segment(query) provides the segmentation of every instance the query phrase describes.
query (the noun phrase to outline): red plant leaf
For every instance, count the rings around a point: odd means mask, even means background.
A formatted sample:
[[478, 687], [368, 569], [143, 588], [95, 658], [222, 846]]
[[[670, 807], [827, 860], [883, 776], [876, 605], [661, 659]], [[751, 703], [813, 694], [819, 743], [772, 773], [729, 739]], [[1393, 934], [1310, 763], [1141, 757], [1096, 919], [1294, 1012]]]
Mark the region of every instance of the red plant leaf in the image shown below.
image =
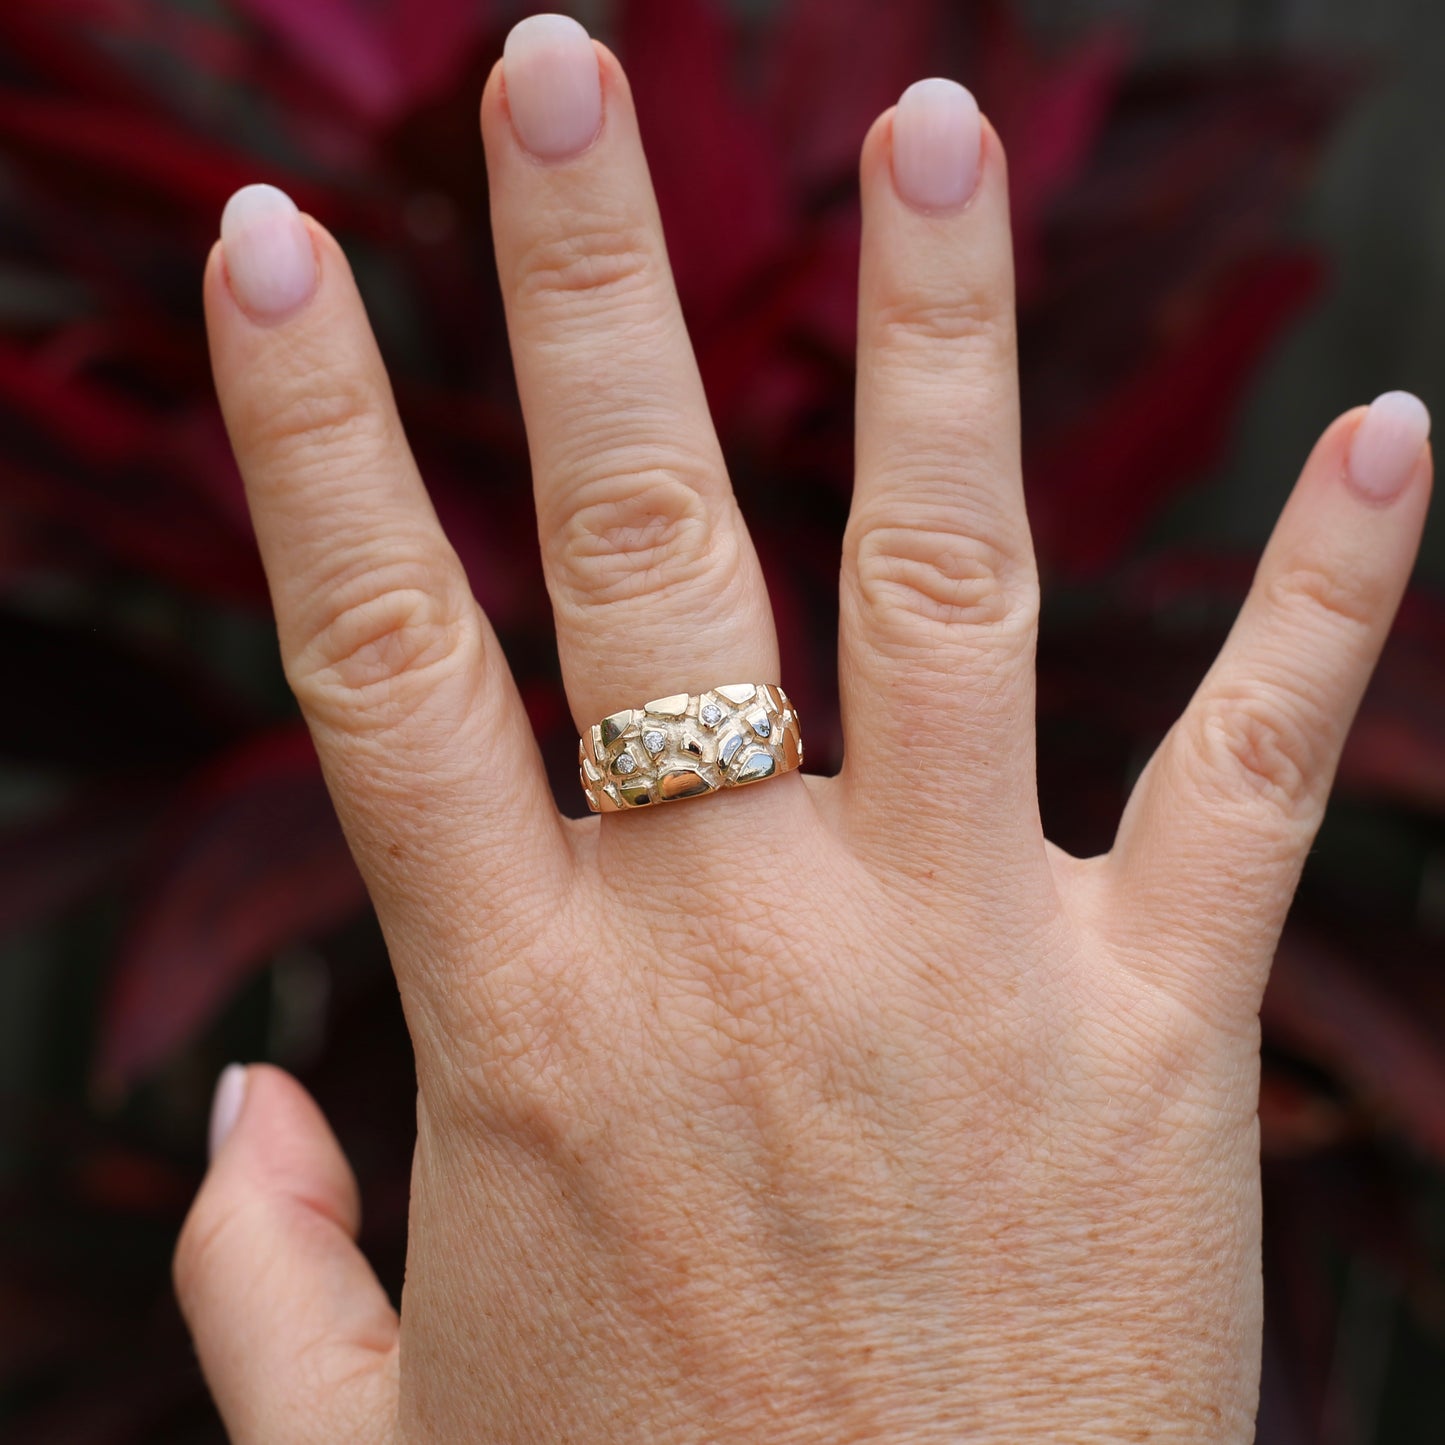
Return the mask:
[[144, 1150], [109, 1142], [83, 1152], [70, 1164], [70, 1186], [80, 1203], [110, 1215], [133, 1214], [151, 1218], [171, 1216], [187, 1207], [191, 1181], [172, 1163]]
[[[1322, 275], [1306, 256], [1277, 247], [1288, 209], [1307, 183], [1324, 137], [1355, 89], [1338, 69], [1308, 63], [1197, 64], [1144, 74], [1123, 85], [1085, 172], [1048, 207], [1046, 272], [1021, 316], [1026, 416], [1030, 417], [1031, 459], [1057, 464], [1030, 473], [1045, 561], [1076, 574], [1087, 573], [1125, 551], [1143, 519], [1202, 468], [1256, 359], [1305, 302]], [[1135, 469], [1133, 495], [1119, 513], [1119, 537], [1104, 537], [1120, 498], [1117, 465]], [[1120, 454], [1095, 471], [1090, 456], [1108, 428]], [[1175, 445], [1158, 438], [1158, 425], [1179, 429]], [[1202, 365], [1203, 395], [1189, 371], [1196, 356]], [[1153, 429], [1147, 465], [1136, 448]], [[1085, 489], [1090, 482], [1104, 488], [1097, 502]], [[1075, 535], [1087, 555], [1068, 554]], [[1230, 380], [1219, 373], [1232, 363], [1240, 373]], [[1083, 443], [1083, 477], [1073, 453]]]
[[1261, 1130], [1261, 1152], [1266, 1157], [1291, 1157], [1311, 1154], [1340, 1143], [1349, 1137], [1352, 1121], [1346, 1109], [1336, 1100], [1279, 1071], [1266, 1067], [1262, 1074], [1258, 1113]]
[[1340, 782], [1351, 791], [1390, 798], [1410, 808], [1445, 814], [1445, 605], [1419, 592], [1407, 598], [1352, 729], [1340, 766]]
[[46, 459], [32, 470], [15, 461], [0, 477], [0, 493], [13, 525], [22, 521], [57, 536], [80, 536], [103, 557], [164, 576], [188, 588], [231, 599], [256, 601], [265, 595], [240, 481], [214, 406], [208, 400], [192, 410], [167, 413], [74, 372], [62, 354], [40, 358], [25, 349], [0, 343], [0, 415], [10, 424], [12, 456], [37, 455]]
[[64, 908], [118, 872], [128, 862], [153, 813], [154, 805], [145, 791], [126, 789], [97, 789], [40, 818], [28, 819], [0, 835], [0, 939], [34, 919]]
[[362, 119], [373, 124], [389, 123], [445, 88], [465, 64], [482, 26], [491, 20], [491, 6], [475, 0], [429, 0], [423, 16], [400, 0], [365, 4], [352, 0], [239, 0], [255, 20], [275, 34], [297, 61]]
[[[103, 32], [109, 40], [119, 31], [131, 30], [139, 7], [116, 0], [47, 0], [46, 5], [0, 5], [0, 39], [7, 62], [21, 72], [39, 78], [42, 90], [76, 92], [113, 103], [146, 104], [145, 88], [135, 82], [125, 67], [117, 66], [104, 48], [92, 42]], [[148, 4], [143, 12], [147, 19], [155, 20], [157, 7]]]
[[1102, 31], [1055, 63], [1042, 63], [1015, 24], [997, 9], [978, 66], [982, 100], [1007, 149], [1012, 223], [1018, 293], [1026, 304], [1044, 272], [1044, 224], [1049, 206], [1068, 184], [1076, 180], [1111, 114], [1131, 48], [1123, 34], [1115, 30]]
[[[69, 1346], [73, 1348], [76, 1320], [72, 1301], [58, 1297], [61, 1293], [46, 1281], [41, 1283], [22, 1282], [11, 1277], [8, 1268], [0, 1278], [0, 1383], [11, 1384], [29, 1372], [52, 1366], [57, 1359], [63, 1359]], [[8, 1265], [11, 1261], [0, 1259], [0, 1264]]]
[[[1348, 738], [1338, 772], [1338, 789], [1353, 796], [1388, 800], [1414, 810], [1445, 814], [1445, 604], [1424, 590], [1407, 594]], [[1258, 562], [1257, 554], [1202, 552], [1180, 548], [1157, 552], [1130, 571], [1116, 595], [1124, 610], [1112, 620], [1109, 630], [1116, 652], [1125, 628], [1158, 631], [1150, 623], [1179, 608], [1198, 619], [1202, 612], [1218, 622], [1218, 638], [1244, 598]], [[1062, 708], [1093, 717], [1112, 714], [1121, 724], [1131, 717], [1146, 737], [1155, 723], [1151, 708], [1181, 704], [1188, 693], [1159, 685], [1179, 659], [1181, 641], [1173, 636], [1168, 643], [1169, 656], [1152, 657], [1142, 667], [1157, 682], [1147, 701], [1102, 679], [1110, 676], [1084, 639], [1072, 639], [1068, 656], [1046, 670], [1051, 687], [1066, 673], [1091, 682], [1094, 691], [1062, 699]], [[1214, 631], [1206, 627], [1202, 642], [1213, 644]]]
[[[840, 291], [847, 293], [847, 315], [856, 318], [857, 234], [845, 238], [846, 252], [799, 246], [785, 267], [754, 288], [748, 305], [719, 320], [695, 345], [709, 404], [718, 426], [730, 434], [753, 438], [784, 434], [810, 401], [818, 397], [819, 369], [788, 351], [788, 341], [800, 342], [805, 331], [815, 347], [823, 341], [817, 321], [829, 319], [840, 309], [828, 305]], [[851, 333], [855, 322], [845, 323]]]
[[0, 675], [6, 679], [7, 692], [0, 713], [0, 757], [44, 771], [62, 771], [73, 778], [90, 774], [136, 778], [175, 777], [200, 758], [233, 741], [255, 718], [230, 692], [216, 686], [184, 653], [137, 643], [90, 620], [59, 622], [26, 612], [0, 610]]
[[1406, 805], [1445, 814], [1445, 739], [1438, 725], [1421, 727], [1414, 718], [1391, 714], [1382, 708], [1364, 707], [1354, 725], [1340, 767], [1340, 781], [1349, 791], [1393, 798]]
[[344, 843], [307, 734], [295, 728], [259, 737], [219, 761], [186, 789], [151, 867], [154, 883], [143, 895], [113, 977], [101, 1027], [96, 1076], [109, 1087], [124, 1087], [158, 1064], [206, 1024], [239, 987], [286, 942], [327, 932], [364, 906], [365, 890]]
[[1071, 576], [1095, 572], [1118, 558], [1168, 494], [1164, 484], [1202, 475], [1220, 456], [1241, 395], [1270, 344], [1318, 293], [1323, 279], [1321, 264], [1310, 254], [1285, 253], [1257, 258], [1181, 327], [1182, 334], [1148, 360], [1110, 396], [1101, 398], [1092, 412], [1030, 456], [1028, 470], [1039, 552], [1056, 568]]
[[46, 556], [66, 562], [75, 572], [111, 573], [118, 564], [193, 592], [253, 606], [264, 605], [266, 594], [259, 559], [249, 538], [239, 538], [234, 527], [193, 496], [162, 484], [159, 476], [112, 478], [107, 488], [104, 477], [65, 472], [33, 473], [11, 465], [0, 478], [0, 499], [7, 513], [6, 525], [22, 544], [29, 538], [42, 539]]
[[74, 376], [57, 371], [24, 350], [0, 341], [0, 403], [12, 407], [20, 418], [54, 438], [84, 462], [109, 467], [154, 455], [158, 432], [152, 417]]
[[627, 63], [677, 283], [695, 336], [736, 305], [741, 285], [764, 272], [785, 252], [791, 230], [779, 157], [758, 117], [741, 106], [730, 73], [733, 43], [720, 7], [710, 0], [627, 0], [621, 18], [620, 47]]
[[1076, 180], [1110, 116], [1130, 54], [1129, 39], [1120, 31], [1106, 30], [1089, 38], [1057, 63], [1031, 66], [1012, 81], [992, 50], [982, 66], [987, 94], [992, 97], [990, 112], [1008, 144], [1011, 197], [1015, 224], [1021, 211], [1028, 222], [1067, 185]]
[[[92, 205], [140, 207], [143, 201], [164, 203], [209, 216], [218, 216], [226, 199], [240, 186], [257, 179], [257, 161], [158, 117], [152, 118], [123, 107], [96, 104], [85, 98], [40, 96], [0, 89], [0, 134], [12, 158], [44, 169], [47, 187], [83, 193]], [[278, 177], [301, 205], [313, 191], [304, 179]]]
[[[762, 100], [770, 127], [789, 160], [790, 173], [805, 191], [814, 191], [855, 177], [862, 140], [878, 115], [896, 101], [904, 87], [935, 69], [941, 7], [937, 0], [890, 0], [886, 24], [877, 24], [877, 0], [791, 0], [769, 39]], [[864, 33], [869, 43], [858, 43]]]
[[1330, 1070], [1358, 1092], [1363, 1101], [1381, 1110], [1422, 1149], [1445, 1161], [1445, 1056], [1428, 1020], [1422, 1018], [1418, 1004], [1394, 995], [1361, 966], [1361, 961], [1295, 928], [1282, 939], [1261, 1012], [1267, 1038]]

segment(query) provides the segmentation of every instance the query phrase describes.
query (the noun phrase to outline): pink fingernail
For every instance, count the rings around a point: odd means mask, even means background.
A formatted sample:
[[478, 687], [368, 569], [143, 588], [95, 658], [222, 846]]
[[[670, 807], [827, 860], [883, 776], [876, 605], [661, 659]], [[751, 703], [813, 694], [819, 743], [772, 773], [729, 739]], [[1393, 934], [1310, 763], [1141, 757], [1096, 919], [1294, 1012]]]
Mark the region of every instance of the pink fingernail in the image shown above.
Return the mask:
[[239, 1116], [244, 1103], [247, 1083], [247, 1071], [244, 1065], [231, 1064], [224, 1069], [218, 1079], [212, 1102], [209, 1131], [209, 1154], [213, 1160], [230, 1134]]
[[596, 137], [602, 121], [601, 80], [596, 52], [586, 30], [575, 20], [565, 15], [541, 14], [522, 19], [510, 32], [504, 45], [503, 68], [508, 105], [516, 132], [525, 148], [543, 160], [563, 159], [581, 151]]
[[1408, 392], [1395, 391], [1382, 394], [1369, 407], [1354, 436], [1349, 453], [1348, 475], [1355, 488], [1367, 498], [1376, 501], [1390, 501], [1401, 492], [1412, 475], [1430, 434], [1431, 422], [1429, 411], [1419, 398]]
[[315, 291], [318, 273], [312, 240], [293, 201], [285, 193], [272, 185], [254, 184], [242, 188], [229, 199], [221, 218], [221, 237], [227, 275], [232, 292], [243, 309], [261, 320], [277, 320], [301, 306]]
[[971, 197], [979, 177], [981, 151], [981, 119], [977, 101], [966, 88], [949, 79], [933, 78], [916, 82], [903, 92], [894, 115], [892, 153], [893, 173], [898, 192], [907, 203], [922, 210], [946, 210], [960, 205]]

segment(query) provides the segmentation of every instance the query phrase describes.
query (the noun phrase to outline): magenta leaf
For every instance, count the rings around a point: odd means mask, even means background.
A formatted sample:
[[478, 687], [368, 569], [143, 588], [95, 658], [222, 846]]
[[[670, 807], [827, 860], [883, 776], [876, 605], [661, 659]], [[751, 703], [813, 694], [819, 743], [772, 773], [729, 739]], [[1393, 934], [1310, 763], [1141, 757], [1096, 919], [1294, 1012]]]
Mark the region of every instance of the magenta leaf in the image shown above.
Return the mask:
[[233, 993], [285, 943], [326, 933], [363, 907], [366, 894], [341, 834], [308, 735], [298, 727], [262, 735], [219, 760], [185, 790], [149, 863], [150, 885], [144, 891], [115, 969], [101, 1030], [96, 1072], [108, 1085], [125, 1086], [156, 1065], [212, 1018]]
[[1340, 766], [1340, 782], [1353, 792], [1393, 799], [1414, 810], [1445, 816], [1445, 604], [1423, 592], [1407, 597], [1350, 734]]
[[241, 0], [242, 7], [260, 24], [271, 31], [302, 66], [368, 124], [388, 124], [445, 88], [467, 61], [483, 26], [491, 20], [491, 6], [479, 0], [429, 0], [423, 12], [398, 0], [365, 3], [359, 0]]
[[[790, 172], [805, 194], [853, 179], [862, 142], [874, 119], [897, 100], [904, 87], [936, 69], [937, 45], [944, 15], [938, 0], [889, 0], [886, 24], [877, 24], [877, 0], [790, 0], [768, 42], [762, 100], [775, 146], [788, 158]], [[868, 36], [868, 44], [859, 44], [860, 33]]]
[[1111, 394], [1095, 398], [1095, 405], [1072, 426], [1031, 449], [1028, 466], [1037, 550], [1061, 571], [1074, 575], [1094, 573], [1117, 559], [1174, 487], [1203, 475], [1221, 454], [1240, 398], [1268, 346], [1319, 292], [1323, 277], [1319, 262], [1310, 254], [1280, 253], [1258, 257], [1221, 287], [1208, 306], [1193, 313], [1167, 345], [1141, 361], [1138, 369]]
[[99, 788], [37, 818], [28, 819], [0, 833], [0, 939], [33, 920], [65, 908], [101, 884], [123, 873], [154, 811], [153, 788]]
[[1359, 959], [1318, 937], [1294, 929], [1286, 932], [1275, 962], [1262, 1013], [1267, 1038], [1330, 1071], [1438, 1161], [1445, 1161], [1445, 1055], [1439, 1045], [1439, 1017], [1432, 1018], [1409, 991], [1389, 985], [1385, 975], [1362, 967]]
[[677, 284], [695, 333], [702, 332], [737, 302], [740, 287], [759, 276], [782, 253], [789, 236], [789, 213], [780, 159], [757, 114], [743, 106], [731, 76], [733, 45], [723, 8], [711, 0], [626, 0], [622, 13], [620, 44], [634, 93]]

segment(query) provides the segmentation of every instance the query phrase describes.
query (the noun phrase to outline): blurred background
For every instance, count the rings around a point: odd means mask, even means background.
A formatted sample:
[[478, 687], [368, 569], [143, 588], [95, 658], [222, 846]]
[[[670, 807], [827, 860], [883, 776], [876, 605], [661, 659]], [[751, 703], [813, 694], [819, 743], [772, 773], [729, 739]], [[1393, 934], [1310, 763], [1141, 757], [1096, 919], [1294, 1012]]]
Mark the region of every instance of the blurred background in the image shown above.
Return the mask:
[[[281, 676], [261, 574], [209, 383], [199, 303], [199, 274], [229, 192], [253, 179], [279, 183], [340, 236], [357, 271], [439, 510], [508, 649], [566, 809], [581, 811], [531, 517], [526, 460], [488, 238], [476, 98], [520, 5], [485, 0], [13, 0], [0, 6], [0, 1438], [13, 1445], [221, 1440], [168, 1287], [168, 1252], [202, 1170], [209, 1089], [225, 1061], [271, 1059], [299, 1073], [330, 1116], [362, 1180], [366, 1248], [393, 1291], [400, 1282], [415, 1094], [408, 1045], [384, 951]], [[1018, 252], [1029, 496], [1046, 590], [1040, 692], [1041, 788], [1050, 836], [1075, 852], [1106, 849], [1127, 788], [1220, 644], [1272, 521], [1316, 435], [1337, 412], [1395, 386], [1415, 390], [1445, 416], [1445, 5], [1420, 0], [593, 0], [575, 13], [622, 54], [636, 91], [677, 275], [717, 421], [774, 587], [788, 687], [809, 719], [813, 766], [837, 766], [833, 597], [850, 476], [859, 143], [869, 123], [913, 78], [950, 73], [974, 87], [1010, 148]], [[1265, 1008], [1266, 1370], [1259, 1439], [1267, 1445], [1401, 1445], [1445, 1436], [1445, 527], [1437, 508], [1413, 590], [1357, 726], [1283, 943]]]

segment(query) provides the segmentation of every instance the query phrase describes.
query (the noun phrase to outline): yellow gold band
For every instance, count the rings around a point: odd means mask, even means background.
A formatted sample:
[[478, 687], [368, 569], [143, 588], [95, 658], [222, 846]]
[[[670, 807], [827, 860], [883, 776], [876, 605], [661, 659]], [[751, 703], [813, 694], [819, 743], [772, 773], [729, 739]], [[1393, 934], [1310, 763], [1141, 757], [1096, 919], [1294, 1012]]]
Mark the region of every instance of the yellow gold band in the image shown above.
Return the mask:
[[591, 727], [579, 742], [579, 776], [592, 812], [611, 812], [699, 796], [776, 776], [801, 766], [803, 749], [797, 712], [781, 688], [771, 683], [722, 684], [698, 695], [678, 694], [610, 715]]

